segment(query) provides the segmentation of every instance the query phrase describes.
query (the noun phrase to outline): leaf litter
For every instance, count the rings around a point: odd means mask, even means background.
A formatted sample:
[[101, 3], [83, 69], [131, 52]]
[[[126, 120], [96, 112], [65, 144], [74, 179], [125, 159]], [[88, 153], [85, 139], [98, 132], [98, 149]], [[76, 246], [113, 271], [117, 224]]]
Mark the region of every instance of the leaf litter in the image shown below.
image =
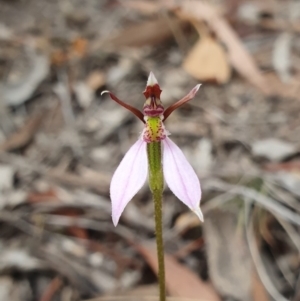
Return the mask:
[[118, 227], [114, 228], [111, 221], [109, 184], [113, 170], [128, 147], [142, 129], [136, 120], [108, 100], [100, 97], [101, 89], [111, 89], [131, 105], [141, 109], [144, 80], [152, 70], [165, 87], [161, 100], [170, 103], [182, 97], [185, 90], [201, 82], [200, 96], [172, 115], [167, 121], [173, 139], [181, 146], [200, 177], [203, 191], [202, 207], [206, 220], [203, 226], [165, 190], [164, 223], [169, 300], [226, 300], [229, 296], [239, 300], [297, 300], [299, 262], [299, 184], [300, 80], [298, 7], [281, 0], [276, 0], [276, 5], [246, 5], [241, 1], [226, 2], [186, 1], [78, 1], [78, 8], [68, 1], [61, 5], [42, 0], [30, 3], [0, 1], [0, 220], [1, 234], [0, 239], [1, 261], [0, 296], [8, 300], [150, 300], [155, 300], [157, 284], [156, 256], [153, 247], [145, 244], [154, 236], [152, 200], [147, 189], [142, 189], [125, 212]]

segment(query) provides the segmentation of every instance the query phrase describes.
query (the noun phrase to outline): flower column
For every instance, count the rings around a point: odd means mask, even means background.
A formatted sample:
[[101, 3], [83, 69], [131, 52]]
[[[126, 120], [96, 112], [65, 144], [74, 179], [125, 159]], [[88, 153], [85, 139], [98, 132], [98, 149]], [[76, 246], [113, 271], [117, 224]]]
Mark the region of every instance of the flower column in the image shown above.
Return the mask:
[[160, 300], [164, 301], [166, 297], [165, 286], [164, 248], [163, 243], [162, 218], [162, 197], [164, 185], [162, 162], [162, 149], [161, 140], [165, 139], [167, 134], [162, 123], [162, 115], [164, 109], [160, 101], [160, 95], [161, 91], [153, 74], [151, 72], [144, 93], [146, 100], [144, 107], [144, 111], [146, 124], [143, 134], [144, 138], [147, 142], [147, 152], [149, 171], [149, 186], [153, 196], [155, 212], [155, 221], [156, 239], [158, 263], [158, 268]]

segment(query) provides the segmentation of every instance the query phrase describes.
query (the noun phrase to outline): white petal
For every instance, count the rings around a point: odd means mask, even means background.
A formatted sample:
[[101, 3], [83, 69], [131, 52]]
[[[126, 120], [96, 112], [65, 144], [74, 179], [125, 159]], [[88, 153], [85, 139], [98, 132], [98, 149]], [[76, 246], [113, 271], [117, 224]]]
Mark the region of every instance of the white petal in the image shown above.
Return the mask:
[[172, 140], [167, 137], [167, 138], [163, 140], [164, 147], [163, 156], [163, 166], [164, 176], [167, 184], [171, 190], [176, 196], [179, 199], [193, 211], [194, 211], [201, 221], [203, 221], [203, 216], [199, 206], [200, 205], [201, 193], [200, 183], [198, 178], [194, 170], [185, 157], [183, 153], [179, 148]]
[[147, 154], [146, 149], [146, 144], [147, 143], [140, 139], [128, 150], [123, 159], [113, 175], [110, 186], [110, 193], [112, 204], [112, 217], [114, 225], [116, 226], [123, 211], [127, 204], [140, 189], [146, 181], [148, 170]]

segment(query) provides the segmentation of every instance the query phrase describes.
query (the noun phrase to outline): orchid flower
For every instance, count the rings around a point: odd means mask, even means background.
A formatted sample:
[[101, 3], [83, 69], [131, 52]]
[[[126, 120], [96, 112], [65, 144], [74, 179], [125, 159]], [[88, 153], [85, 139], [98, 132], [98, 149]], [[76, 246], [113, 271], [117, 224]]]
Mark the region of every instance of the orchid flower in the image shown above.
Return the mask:
[[174, 110], [193, 99], [200, 87], [200, 84], [196, 85], [189, 93], [180, 100], [165, 110], [160, 99], [161, 90], [153, 73], [151, 71], [147, 83], [146, 89], [143, 93], [146, 99], [142, 112], [117, 98], [114, 94], [109, 91], [104, 91], [100, 94], [108, 93], [112, 100], [129, 110], [141, 120], [144, 124], [144, 128], [140, 136], [127, 152], [113, 175], [110, 186], [110, 195], [112, 203], [112, 217], [114, 225], [116, 226], [124, 209], [129, 202], [143, 186], [147, 179], [149, 167], [147, 157], [147, 144], [155, 142], [161, 142], [162, 162], [163, 175], [166, 183], [175, 196], [187, 206], [203, 221], [203, 215], [199, 207], [201, 196], [200, 182], [195, 172], [180, 149], [169, 137], [169, 132], [165, 129], [164, 122]]

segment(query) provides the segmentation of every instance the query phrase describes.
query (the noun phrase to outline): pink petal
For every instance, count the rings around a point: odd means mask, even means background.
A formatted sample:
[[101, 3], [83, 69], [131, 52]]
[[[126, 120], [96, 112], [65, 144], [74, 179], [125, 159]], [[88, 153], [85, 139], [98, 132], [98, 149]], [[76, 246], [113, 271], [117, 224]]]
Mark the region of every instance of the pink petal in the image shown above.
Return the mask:
[[163, 140], [164, 149], [163, 154], [163, 166], [164, 176], [167, 184], [176, 197], [179, 199], [193, 211], [194, 211], [201, 221], [203, 221], [203, 215], [199, 207], [200, 204], [201, 194], [200, 182], [194, 170], [185, 157], [183, 153], [180, 149], [172, 140], [167, 137], [167, 138]]
[[110, 186], [110, 193], [112, 204], [112, 217], [114, 225], [116, 226], [123, 211], [127, 204], [140, 189], [146, 181], [148, 170], [147, 154], [146, 149], [146, 144], [147, 143], [140, 139], [128, 150], [123, 159], [113, 175]]

